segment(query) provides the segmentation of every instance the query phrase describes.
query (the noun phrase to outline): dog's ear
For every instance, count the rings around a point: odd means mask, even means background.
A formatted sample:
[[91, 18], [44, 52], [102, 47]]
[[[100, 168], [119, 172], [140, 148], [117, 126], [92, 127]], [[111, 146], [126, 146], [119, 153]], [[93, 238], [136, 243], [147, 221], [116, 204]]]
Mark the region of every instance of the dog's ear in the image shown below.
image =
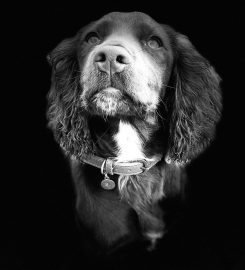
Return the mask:
[[81, 91], [80, 80], [80, 75], [77, 52], [77, 38], [75, 37], [62, 41], [47, 57], [48, 61], [52, 67], [52, 78], [51, 87], [48, 96], [48, 106], [47, 117], [49, 121], [49, 126], [53, 131], [56, 139], [63, 149], [64, 149], [65, 153], [76, 158], [80, 158], [82, 154], [85, 154], [89, 151], [91, 151], [91, 143], [89, 131], [87, 124], [87, 119], [85, 114], [82, 110], [79, 99]]
[[216, 123], [220, 118], [222, 105], [220, 87], [220, 78], [214, 69], [206, 59], [200, 55], [191, 43], [186, 36], [180, 34], [175, 32], [172, 36], [175, 58], [172, 74], [172, 83], [175, 89], [171, 101], [172, 109], [170, 123], [169, 146], [168, 161], [183, 164], [197, 156], [200, 152], [204, 150], [209, 143], [214, 137]]
[[54, 71], [59, 70], [62, 66], [64, 67], [68, 65], [68, 67], [70, 62], [70, 65], [75, 56], [76, 50], [76, 38], [70, 38], [64, 40], [54, 49], [47, 55], [47, 60], [48, 62], [52, 67]]

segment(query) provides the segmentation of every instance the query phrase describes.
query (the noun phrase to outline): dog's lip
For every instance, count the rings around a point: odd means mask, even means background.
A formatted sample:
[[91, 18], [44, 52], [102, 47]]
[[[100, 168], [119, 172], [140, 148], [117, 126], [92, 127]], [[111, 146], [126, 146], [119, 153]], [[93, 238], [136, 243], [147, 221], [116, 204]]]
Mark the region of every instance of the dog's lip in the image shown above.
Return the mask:
[[95, 96], [99, 94], [106, 94], [117, 95], [121, 95], [122, 93], [122, 91], [116, 88], [109, 86], [110, 87], [100, 88], [95, 90], [92, 94], [92, 96]]
[[109, 97], [119, 99], [123, 98], [124, 94], [123, 92], [122, 94], [122, 91], [116, 88], [112, 87], [105, 87], [107, 88], [100, 89], [95, 92], [91, 97], [91, 101], [92, 101], [97, 98], [100, 97], [105, 96], [103, 97], [111, 98]]
[[90, 101], [91, 103], [96, 102], [97, 99], [100, 98], [107, 98], [117, 100], [117, 102], [128, 102], [132, 104], [136, 104], [135, 103], [133, 99], [126, 91], [117, 88], [111, 87], [113, 86], [109, 86], [101, 89], [99, 89], [90, 97]]
[[121, 99], [122, 101], [123, 96], [122, 92], [120, 90], [113, 87], [105, 87], [107, 88], [100, 89], [95, 92], [90, 98], [90, 102], [93, 103], [97, 103], [98, 99], [101, 100], [106, 101], [113, 100], [117, 100], [118, 103]]
[[108, 87], [103, 89], [100, 91], [107, 94], [116, 95], [120, 94], [121, 95], [122, 94], [120, 90], [113, 87]]
[[133, 99], [127, 92], [127, 91], [116, 88], [110, 86], [110, 87], [105, 88], [97, 92], [97, 94], [99, 93], [107, 95], [113, 97], [121, 98], [125, 98], [130, 101], [134, 103]]

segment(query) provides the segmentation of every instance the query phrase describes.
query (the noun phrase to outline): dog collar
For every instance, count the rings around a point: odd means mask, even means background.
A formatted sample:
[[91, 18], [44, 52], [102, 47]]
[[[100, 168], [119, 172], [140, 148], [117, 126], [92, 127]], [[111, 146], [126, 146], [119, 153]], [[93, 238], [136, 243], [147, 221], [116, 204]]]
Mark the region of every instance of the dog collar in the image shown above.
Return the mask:
[[104, 178], [101, 183], [102, 188], [107, 190], [111, 190], [115, 188], [115, 182], [108, 177], [108, 174], [113, 175], [113, 174], [124, 175], [135, 175], [143, 173], [151, 168], [158, 162], [162, 159], [159, 157], [152, 159], [145, 158], [143, 159], [138, 159], [127, 161], [119, 161], [115, 158], [111, 157], [107, 158], [102, 158], [95, 155], [90, 155], [83, 158], [82, 159], [83, 162], [92, 166], [99, 168], [104, 176]]

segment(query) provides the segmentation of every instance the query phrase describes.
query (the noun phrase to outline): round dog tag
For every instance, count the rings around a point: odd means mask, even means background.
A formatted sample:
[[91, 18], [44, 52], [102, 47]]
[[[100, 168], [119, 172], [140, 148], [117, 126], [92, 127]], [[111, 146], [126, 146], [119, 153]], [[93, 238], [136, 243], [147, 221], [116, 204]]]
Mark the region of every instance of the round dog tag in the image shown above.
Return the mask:
[[112, 180], [108, 178], [104, 178], [106, 179], [102, 180], [101, 185], [102, 188], [106, 190], [111, 190], [115, 188], [115, 182]]

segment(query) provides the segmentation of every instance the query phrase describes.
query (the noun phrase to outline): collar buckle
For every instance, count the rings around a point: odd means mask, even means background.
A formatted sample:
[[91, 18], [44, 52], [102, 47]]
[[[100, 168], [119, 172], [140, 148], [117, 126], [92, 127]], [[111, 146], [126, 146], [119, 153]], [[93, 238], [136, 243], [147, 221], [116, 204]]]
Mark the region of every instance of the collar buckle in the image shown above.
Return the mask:
[[150, 168], [151, 167], [147, 167], [147, 160], [146, 159], [142, 159], [138, 161], [141, 162], [143, 166], [141, 167], [142, 171], [142, 173], [143, 173], [149, 170]]
[[114, 168], [115, 158], [111, 157], [107, 157], [109, 158], [106, 158], [103, 162], [101, 166], [101, 173], [105, 175], [109, 174], [113, 175], [114, 173]]

